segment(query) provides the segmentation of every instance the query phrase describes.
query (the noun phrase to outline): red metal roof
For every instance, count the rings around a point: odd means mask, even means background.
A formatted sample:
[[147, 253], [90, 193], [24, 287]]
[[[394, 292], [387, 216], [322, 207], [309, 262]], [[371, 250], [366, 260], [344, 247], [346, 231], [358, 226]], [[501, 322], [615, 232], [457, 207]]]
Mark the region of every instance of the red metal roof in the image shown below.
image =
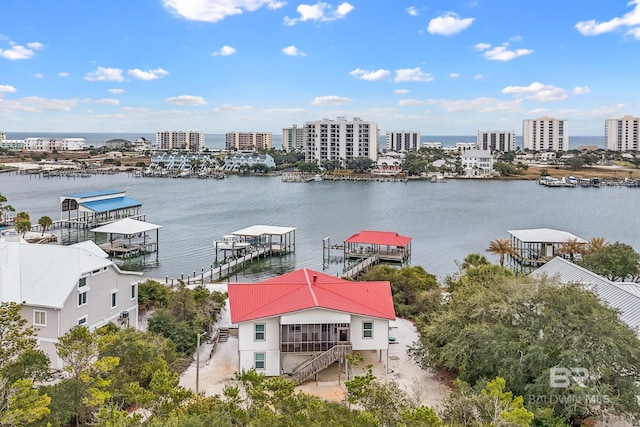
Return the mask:
[[231, 321], [235, 323], [270, 317], [316, 308], [320, 308], [378, 318], [395, 320], [395, 312], [389, 282], [355, 282], [338, 278], [325, 273], [304, 268], [270, 279], [256, 283], [230, 283], [228, 287]]
[[362, 231], [349, 237], [349, 238], [344, 241], [347, 243], [353, 243], [374, 244], [401, 247], [407, 246], [412, 240], [410, 237], [400, 235], [395, 232], [376, 231], [366, 230], [362, 230]]

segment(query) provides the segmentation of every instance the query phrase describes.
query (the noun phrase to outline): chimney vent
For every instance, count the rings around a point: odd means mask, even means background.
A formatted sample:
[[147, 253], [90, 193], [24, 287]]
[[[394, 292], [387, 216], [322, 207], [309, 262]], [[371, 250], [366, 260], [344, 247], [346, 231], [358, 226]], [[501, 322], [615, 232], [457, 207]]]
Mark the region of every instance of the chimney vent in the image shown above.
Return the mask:
[[318, 277], [315, 273], [313, 276], [313, 283], [316, 283]]

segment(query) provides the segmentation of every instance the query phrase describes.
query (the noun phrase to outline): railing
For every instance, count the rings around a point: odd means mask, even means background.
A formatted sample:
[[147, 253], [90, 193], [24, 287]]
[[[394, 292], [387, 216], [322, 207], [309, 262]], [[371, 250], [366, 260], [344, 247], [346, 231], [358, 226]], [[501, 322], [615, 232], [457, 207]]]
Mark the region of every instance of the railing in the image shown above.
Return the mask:
[[343, 345], [337, 345], [307, 361], [295, 368], [292, 374], [292, 379], [298, 384], [300, 384], [312, 376], [326, 368], [336, 361], [342, 358], [353, 349], [351, 344], [345, 344]]

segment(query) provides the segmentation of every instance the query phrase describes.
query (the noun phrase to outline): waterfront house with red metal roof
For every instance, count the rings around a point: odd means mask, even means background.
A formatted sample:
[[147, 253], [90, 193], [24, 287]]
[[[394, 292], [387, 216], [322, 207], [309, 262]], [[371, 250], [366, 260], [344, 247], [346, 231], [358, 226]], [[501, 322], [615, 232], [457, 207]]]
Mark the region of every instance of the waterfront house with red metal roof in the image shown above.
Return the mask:
[[344, 362], [345, 355], [354, 351], [378, 351], [380, 359], [388, 354], [389, 338], [389, 320], [396, 320], [390, 282], [353, 282], [324, 273], [304, 268], [277, 277], [256, 283], [229, 283], [228, 291], [231, 322], [238, 325], [239, 371], [254, 369], [268, 376], [275, 376], [287, 373], [299, 384], [335, 362]]

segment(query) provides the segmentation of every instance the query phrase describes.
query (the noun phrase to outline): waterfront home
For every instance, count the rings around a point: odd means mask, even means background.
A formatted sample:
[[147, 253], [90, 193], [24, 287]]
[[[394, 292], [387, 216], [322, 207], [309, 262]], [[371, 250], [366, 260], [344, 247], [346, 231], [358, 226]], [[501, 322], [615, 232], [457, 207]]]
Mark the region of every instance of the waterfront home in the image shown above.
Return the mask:
[[222, 170], [226, 171], [237, 172], [243, 167], [252, 167], [258, 164], [262, 164], [269, 168], [275, 168], [275, 160], [270, 154], [258, 154], [251, 152], [245, 152], [236, 153], [226, 158]]
[[530, 276], [537, 278], [549, 277], [557, 279], [561, 284], [577, 283], [596, 294], [606, 305], [619, 311], [620, 319], [640, 335], [640, 283], [625, 283], [613, 282], [593, 272], [571, 262], [561, 257], [556, 257], [532, 272]]
[[484, 150], [470, 149], [461, 152], [461, 158], [462, 168], [464, 171], [464, 176], [473, 177], [489, 177], [494, 174], [493, 165], [494, 164], [493, 157], [490, 150]]
[[344, 364], [346, 354], [356, 351], [376, 351], [381, 360], [388, 355], [389, 341], [389, 320], [395, 320], [394, 306], [389, 282], [353, 282], [320, 272], [304, 268], [274, 278], [255, 283], [229, 283], [228, 290], [231, 322], [238, 325], [239, 359], [239, 371], [254, 369], [268, 376], [277, 376], [283, 373], [290, 374], [295, 382], [301, 383], [337, 361]]
[[138, 295], [137, 282], [142, 273], [121, 271], [93, 241], [86, 241], [69, 246], [30, 244], [21, 239], [19, 235], [6, 233], [0, 241], [0, 301], [22, 304], [22, 315], [27, 321], [27, 326], [36, 327], [39, 347], [50, 357], [50, 366], [54, 369], [62, 369], [62, 362], [56, 354], [55, 345], [59, 338], [75, 326], [82, 325], [92, 330], [111, 322], [122, 327], [138, 327]]

